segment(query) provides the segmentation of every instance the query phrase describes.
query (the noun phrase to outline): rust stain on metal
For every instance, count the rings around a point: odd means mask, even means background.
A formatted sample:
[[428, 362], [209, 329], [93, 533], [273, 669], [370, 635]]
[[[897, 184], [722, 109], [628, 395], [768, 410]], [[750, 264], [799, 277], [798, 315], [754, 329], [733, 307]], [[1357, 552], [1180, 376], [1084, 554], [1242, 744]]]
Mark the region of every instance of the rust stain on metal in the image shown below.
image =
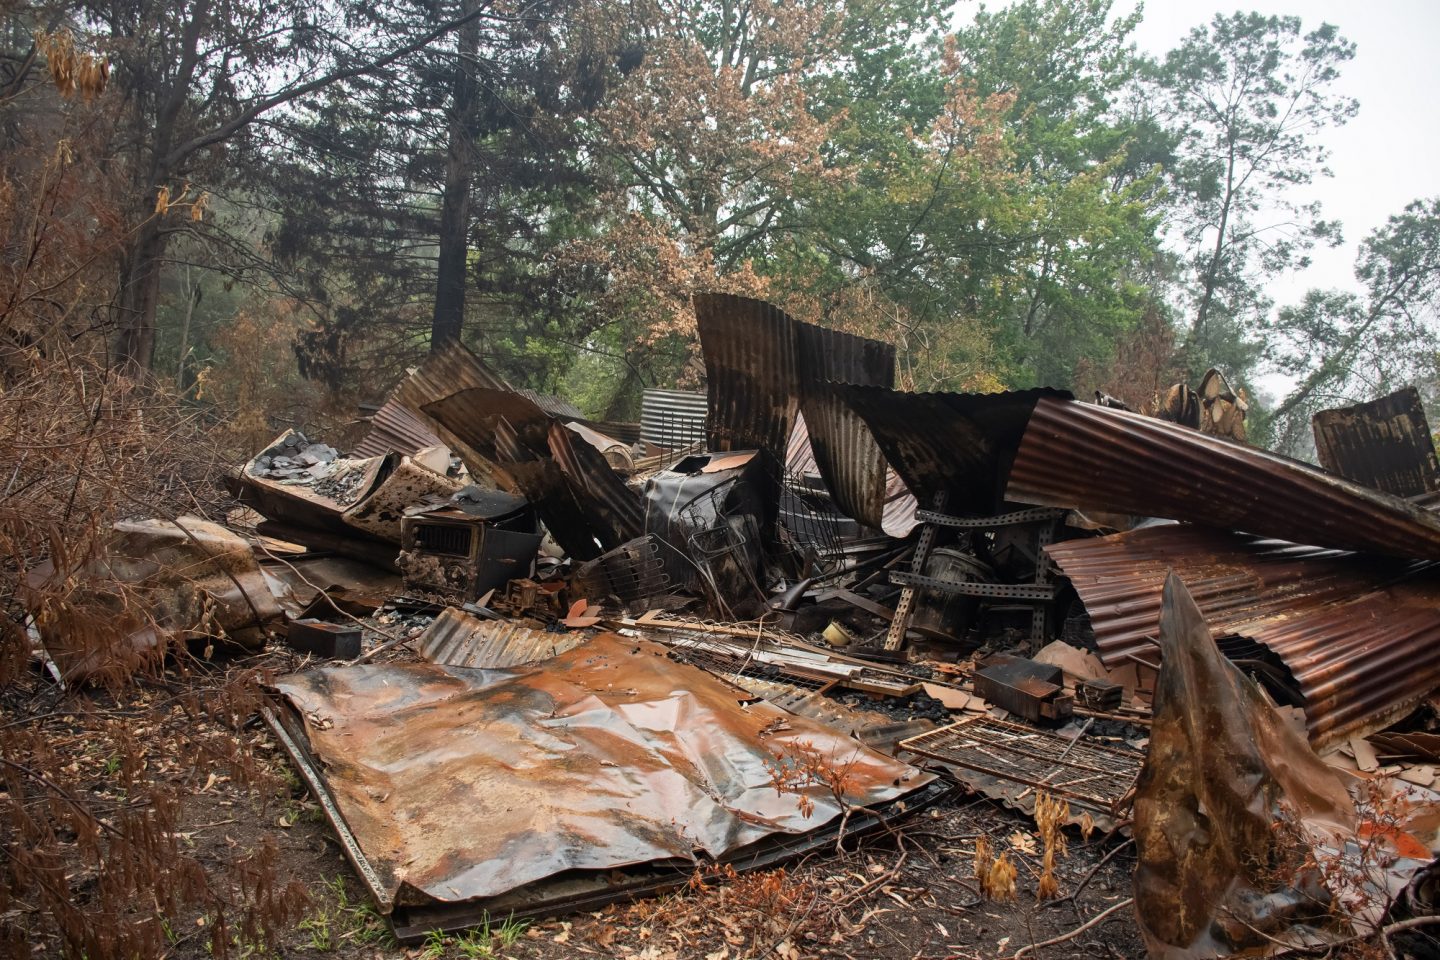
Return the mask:
[[1006, 497], [1015, 502], [1182, 520], [1321, 546], [1406, 557], [1440, 559], [1440, 518], [1414, 505], [1296, 461], [1138, 414], [1046, 397], [1036, 404], [1010, 474]]
[[603, 635], [528, 670], [477, 670], [422, 663], [317, 668], [279, 680], [276, 695], [303, 725], [306, 744], [383, 895], [397, 906], [476, 901], [575, 871], [590, 873], [656, 862], [683, 862], [738, 853], [770, 837], [805, 834], [839, 817], [842, 810], [827, 787], [796, 786], [815, 807], [806, 817], [795, 794], [775, 790], [770, 771], [783, 758], [809, 755], [848, 771], [843, 798], [848, 805], [871, 806], [908, 794], [934, 778], [858, 744], [835, 731], [762, 702], [741, 706], [734, 689], [696, 668], [670, 661], [661, 645]]
[[1440, 490], [1440, 467], [1431, 433], [1418, 390], [1408, 387], [1378, 399], [1348, 407], [1320, 411], [1313, 416], [1312, 424], [1319, 462], [1327, 470], [1372, 488], [1401, 497], [1412, 497]]
[[1433, 690], [1440, 672], [1440, 567], [1432, 563], [1367, 557], [1183, 524], [1147, 527], [1107, 537], [1066, 541], [1045, 548], [1071, 582], [1088, 612], [1102, 661], [1114, 668], [1134, 655], [1154, 660], [1165, 578], [1172, 569], [1184, 579], [1225, 653], [1258, 671], [1279, 701], [1304, 708], [1311, 741], [1318, 747], [1386, 726]]

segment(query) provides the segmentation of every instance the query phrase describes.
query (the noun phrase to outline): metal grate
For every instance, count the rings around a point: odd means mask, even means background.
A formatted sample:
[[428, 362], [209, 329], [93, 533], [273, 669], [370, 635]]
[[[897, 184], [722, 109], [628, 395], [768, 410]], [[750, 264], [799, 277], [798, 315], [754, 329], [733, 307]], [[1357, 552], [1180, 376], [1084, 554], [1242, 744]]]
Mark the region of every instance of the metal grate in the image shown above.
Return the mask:
[[1141, 755], [1073, 741], [1039, 729], [980, 716], [967, 719], [900, 742], [899, 748], [998, 778], [1031, 786], [1102, 810], [1114, 812], [1134, 784], [1144, 760]]
[[427, 553], [463, 557], [471, 557], [474, 531], [478, 524], [448, 524], [428, 522], [420, 522], [415, 524], [414, 532], [415, 544], [417, 548]]

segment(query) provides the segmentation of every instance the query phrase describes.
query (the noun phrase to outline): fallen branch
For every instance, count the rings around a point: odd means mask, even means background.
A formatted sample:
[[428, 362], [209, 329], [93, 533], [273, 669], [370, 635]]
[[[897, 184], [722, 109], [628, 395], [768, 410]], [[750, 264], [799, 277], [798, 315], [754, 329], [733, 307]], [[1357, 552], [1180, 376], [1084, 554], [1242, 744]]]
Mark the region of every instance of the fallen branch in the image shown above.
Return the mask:
[[1134, 897], [1119, 902], [1104, 911], [1080, 926], [1062, 935], [1037, 943], [1020, 948], [1009, 960], [1019, 960], [1032, 951], [1066, 942], [1078, 936], [1082, 933], [1096, 926], [1118, 911], [1134, 904]]

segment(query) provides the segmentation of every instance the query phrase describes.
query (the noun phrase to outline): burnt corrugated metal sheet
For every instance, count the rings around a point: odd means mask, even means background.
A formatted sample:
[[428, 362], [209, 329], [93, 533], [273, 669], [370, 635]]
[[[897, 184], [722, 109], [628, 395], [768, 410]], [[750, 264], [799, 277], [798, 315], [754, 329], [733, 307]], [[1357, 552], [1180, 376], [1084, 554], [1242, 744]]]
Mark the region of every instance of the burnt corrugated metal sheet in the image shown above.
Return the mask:
[[[508, 385], [475, 355], [461, 344], [454, 342], [429, 355], [426, 360], [396, 387], [390, 398], [418, 417], [425, 418], [424, 406], [464, 389], [482, 387], [508, 391]], [[428, 420], [435, 432], [467, 465], [473, 478], [482, 483], [504, 483], [506, 478], [497, 475], [492, 461], [443, 426]]]
[[831, 383], [889, 387], [894, 383], [895, 351], [893, 345], [797, 321], [763, 301], [725, 295], [696, 296], [696, 310], [709, 384], [709, 438], [712, 450], [762, 448], [783, 462], [797, 413], [804, 410], [814, 462], [837, 506], [847, 515], [877, 528], [883, 524], [885, 467], [879, 446], [862, 420], [832, 393]]
[[1432, 436], [1418, 390], [1409, 386], [1379, 399], [1349, 407], [1321, 411], [1315, 414], [1312, 423], [1319, 463], [1327, 470], [1375, 489], [1402, 497], [1410, 497], [1440, 490], [1440, 469]]
[[1395, 497], [1375, 491], [1300, 462], [1141, 415], [1046, 397], [1036, 405], [1010, 473], [1007, 498], [1015, 502], [1184, 520], [1303, 543], [1403, 557], [1440, 559], [1440, 517]]
[[381, 456], [393, 452], [410, 455], [423, 449], [443, 443], [441, 439], [424, 418], [412, 412], [396, 400], [392, 399], [387, 401], [372, 415], [370, 431], [351, 452], [351, 456], [358, 458]]
[[779, 308], [759, 300], [722, 294], [701, 294], [694, 297], [698, 331], [706, 366], [708, 403], [707, 434], [711, 451], [765, 449], [782, 462], [798, 403], [799, 377], [794, 321]]
[[928, 508], [937, 492], [949, 494], [946, 510], [953, 514], [988, 515], [1002, 506], [1006, 472], [1037, 402], [1068, 399], [1071, 394], [1047, 388], [989, 394], [911, 393], [879, 388], [835, 385], [833, 390], [868, 426], [885, 457], [923, 507]]
[[565, 476], [574, 497], [589, 521], [592, 530], [606, 551], [643, 535], [645, 531], [644, 508], [640, 495], [629, 488], [595, 447], [577, 437], [563, 424], [552, 421], [547, 434], [551, 454]]
[[422, 407], [423, 412], [451, 434], [490, 460], [503, 463], [505, 459], [496, 448], [497, 425], [503, 418], [514, 429], [517, 440], [527, 448], [539, 454], [546, 449], [546, 436], [552, 419], [533, 400], [506, 388], [473, 387], [457, 390]]
[[556, 633], [531, 629], [511, 621], [483, 620], [454, 607], [447, 607], [418, 638], [416, 644], [420, 656], [429, 662], [448, 666], [493, 669], [513, 667], [546, 660], [588, 641], [588, 635], [577, 632]]
[[1066, 541], [1045, 548], [1071, 582], [1088, 612], [1102, 660], [1109, 666], [1122, 665], [1132, 653], [1153, 662], [1166, 575], [1172, 570], [1182, 578], [1225, 652], [1234, 659], [1256, 661], [1279, 698], [1304, 708], [1312, 741], [1319, 746], [1354, 734], [1381, 728], [1440, 685], [1440, 566], [1428, 562], [1384, 559], [1248, 536], [1189, 524], [1149, 526], [1107, 537]]
[[583, 419], [580, 410], [567, 401], [555, 395], [543, 394], [527, 388], [517, 388], [514, 392], [528, 399], [550, 416], [563, 419]]

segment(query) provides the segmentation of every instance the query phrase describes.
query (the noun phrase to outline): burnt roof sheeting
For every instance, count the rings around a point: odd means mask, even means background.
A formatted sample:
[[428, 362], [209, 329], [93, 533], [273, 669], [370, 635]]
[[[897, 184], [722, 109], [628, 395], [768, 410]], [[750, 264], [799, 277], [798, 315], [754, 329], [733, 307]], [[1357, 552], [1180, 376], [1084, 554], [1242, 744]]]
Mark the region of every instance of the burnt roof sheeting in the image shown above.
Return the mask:
[[394, 399], [389, 399], [372, 416], [370, 432], [352, 449], [350, 456], [358, 458], [381, 456], [393, 452], [411, 455], [423, 449], [443, 443], [441, 439], [424, 418], [410, 411]]
[[494, 464], [490, 460], [443, 426], [429, 419], [423, 410], [424, 406], [461, 390], [477, 387], [506, 390], [509, 386], [470, 351], [456, 341], [430, 354], [425, 361], [396, 387], [390, 399], [417, 416], [426, 419], [439, 437], [465, 462], [473, 477], [480, 480], [497, 481]]
[[423, 406], [422, 411], [469, 446], [491, 460], [503, 462], [496, 445], [496, 431], [502, 418], [514, 428], [518, 441], [531, 450], [542, 453], [546, 448], [546, 437], [551, 417], [531, 399], [506, 388], [473, 387], [462, 389]]
[[1321, 546], [1427, 559], [1440, 559], [1440, 518], [1414, 505], [1296, 461], [1145, 416], [1089, 404], [1046, 398], [1037, 403], [1011, 470], [1007, 498], [1016, 502], [1183, 520]]
[[880, 388], [834, 385], [833, 391], [866, 423], [884, 455], [923, 508], [929, 508], [935, 494], [943, 491], [949, 493], [947, 511], [954, 514], [988, 515], [1001, 507], [1006, 471], [1036, 404], [1049, 399], [1069, 399], [1069, 393], [1047, 388], [988, 394], [910, 393]]
[[[287, 730], [303, 724], [300, 736], [344, 827], [356, 840], [355, 856], [385, 911], [409, 905], [475, 903], [553, 878], [597, 874], [642, 864], [753, 856], [761, 842], [808, 834], [841, 817], [845, 809], [870, 808], [913, 793], [935, 778], [870, 749], [841, 732], [762, 702], [742, 704], [747, 695], [698, 668], [667, 659], [667, 647], [608, 634], [531, 668], [484, 670], [419, 663], [323, 667], [283, 678], [274, 686], [290, 717]], [[771, 775], [778, 759], [836, 765], [847, 772], [839, 800], [826, 785], [805, 783], [777, 792]]]
[[797, 321], [770, 304], [746, 298], [717, 294], [696, 296], [695, 303], [709, 386], [709, 443], [713, 450], [765, 449], [783, 463], [798, 410], [805, 412], [816, 465], [838, 507], [846, 514], [874, 527], [882, 526], [885, 497], [885, 468], [880, 449], [863, 422], [830, 392], [829, 382], [889, 387], [894, 383], [895, 349], [889, 344]]
[[1319, 463], [1327, 470], [1375, 489], [1401, 497], [1410, 497], [1440, 490], [1440, 469], [1433, 440], [1419, 393], [1414, 387], [1408, 387], [1379, 399], [1349, 407], [1321, 411], [1315, 414], [1312, 423]]
[[1153, 661], [1165, 579], [1172, 570], [1184, 580], [1223, 649], [1234, 658], [1253, 659], [1259, 643], [1269, 654], [1259, 658], [1282, 671], [1278, 695], [1286, 688], [1299, 691], [1312, 742], [1319, 746], [1355, 734], [1380, 729], [1440, 684], [1440, 566], [1429, 562], [1383, 559], [1259, 538], [1188, 524], [1165, 524], [1100, 538], [1065, 541], [1045, 548], [1075, 588], [1088, 613], [1102, 661], [1111, 667], [1123, 664], [1131, 653]]
[[643, 535], [645, 531], [644, 510], [640, 495], [629, 488], [595, 447], [577, 437], [561, 423], [552, 421], [548, 433], [549, 450], [564, 474], [574, 498], [588, 518], [592, 528], [606, 551]]

